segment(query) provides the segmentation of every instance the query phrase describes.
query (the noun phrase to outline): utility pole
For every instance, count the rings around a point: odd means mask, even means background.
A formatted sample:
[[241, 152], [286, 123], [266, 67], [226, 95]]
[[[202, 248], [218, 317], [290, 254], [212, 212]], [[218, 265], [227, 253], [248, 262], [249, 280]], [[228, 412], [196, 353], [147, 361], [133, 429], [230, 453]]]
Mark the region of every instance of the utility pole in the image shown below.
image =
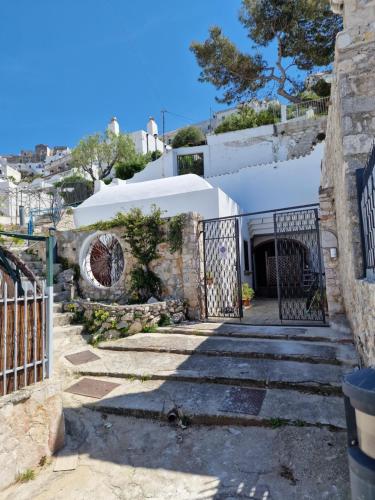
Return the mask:
[[163, 145], [164, 145], [163, 147], [165, 148], [165, 113], [167, 113], [167, 111], [166, 109], [162, 109], [161, 111], [162, 117], [162, 129]]

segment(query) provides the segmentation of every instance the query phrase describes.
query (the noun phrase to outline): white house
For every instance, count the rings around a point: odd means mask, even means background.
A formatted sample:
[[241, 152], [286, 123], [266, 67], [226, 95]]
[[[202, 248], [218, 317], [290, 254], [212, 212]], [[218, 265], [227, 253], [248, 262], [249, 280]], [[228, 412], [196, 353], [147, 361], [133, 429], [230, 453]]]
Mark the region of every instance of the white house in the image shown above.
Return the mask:
[[20, 182], [21, 178], [21, 173], [16, 169], [8, 164], [6, 159], [1, 157], [0, 158], [0, 179], [7, 180], [7, 179], [12, 180], [17, 183]]
[[[136, 152], [140, 154], [146, 154], [152, 152], [158, 151], [162, 153], [165, 150], [163, 142], [159, 138], [158, 132], [158, 128], [154, 118], [150, 117], [150, 118], [147, 124], [147, 131], [141, 130], [129, 133], [129, 135], [133, 141], [135, 146]], [[116, 117], [113, 117], [107, 126], [107, 130], [117, 136], [120, 132], [120, 128], [119, 123]]]
[[164, 217], [170, 217], [182, 213], [197, 212], [205, 218], [213, 218], [239, 214], [240, 210], [239, 206], [219, 188], [214, 187], [201, 177], [193, 174], [188, 175], [178, 176], [130, 184], [125, 181], [115, 179], [110, 185], [106, 185], [101, 181], [97, 181], [95, 193], [81, 204], [74, 210], [74, 220], [77, 227], [88, 225], [103, 220], [110, 220], [120, 212], [126, 212], [135, 207], [140, 208], [145, 213], [149, 213], [154, 204], [161, 209]]

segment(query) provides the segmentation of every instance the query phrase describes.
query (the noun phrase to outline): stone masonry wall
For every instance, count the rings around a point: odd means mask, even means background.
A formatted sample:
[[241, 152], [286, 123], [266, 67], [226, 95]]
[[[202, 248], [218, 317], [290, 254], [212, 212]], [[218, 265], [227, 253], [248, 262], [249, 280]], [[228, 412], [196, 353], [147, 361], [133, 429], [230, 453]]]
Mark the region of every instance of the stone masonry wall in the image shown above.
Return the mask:
[[[161, 279], [163, 286], [162, 299], [169, 298], [183, 299], [187, 302], [189, 319], [198, 319], [200, 315], [199, 291], [199, 262], [198, 239], [198, 222], [200, 218], [197, 214], [187, 214], [186, 222], [183, 231], [183, 243], [181, 252], [171, 253], [168, 243], [162, 243], [157, 247], [161, 258], [151, 263], [151, 268]], [[114, 234], [118, 238], [124, 254], [125, 264], [123, 273], [118, 283], [110, 288], [97, 288], [85, 278], [82, 266], [82, 249], [86, 239], [99, 232], [79, 230], [56, 232], [58, 256], [66, 259], [72, 264], [81, 264], [81, 276], [78, 283], [81, 298], [89, 298], [94, 301], [100, 301], [115, 302], [125, 304], [128, 300], [130, 281], [130, 273], [136, 262], [124, 237], [124, 228], [116, 227], [104, 232]]]
[[0, 490], [4, 489], [16, 480], [17, 475], [22, 473], [29, 469], [36, 468], [43, 457], [47, 458], [60, 449], [64, 443], [64, 423], [62, 411], [62, 405], [61, 388], [59, 383], [51, 380], [47, 380], [17, 391], [9, 395], [0, 398]]
[[176, 299], [157, 302], [153, 302], [145, 304], [123, 305], [104, 304], [100, 303], [82, 300], [68, 303], [64, 305], [64, 310], [70, 312], [82, 312], [84, 320], [88, 321], [88, 325], [92, 325], [92, 333], [91, 342], [95, 342], [103, 340], [117, 339], [138, 333], [147, 328], [157, 327], [161, 321], [165, 321], [162, 326], [175, 323], [179, 323], [185, 320], [187, 307], [184, 301]]
[[[331, 104], [328, 119], [325, 155], [323, 164], [320, 194], [322, 214], [322, 235], [327, 281], [327, 296], [331, 320], [335, 320], [345, 313], [353, 331], [357, 347], [365, 365], [375, 364], [375, 284], [363, 278], [363, 268], [355, 169], [364, 167], [375, 133], [375, 1], [344, 0], [344, 31], [337, 36]], [[329, 250], [333, 247], [338, 248], [338, 258], [331, 258]]]

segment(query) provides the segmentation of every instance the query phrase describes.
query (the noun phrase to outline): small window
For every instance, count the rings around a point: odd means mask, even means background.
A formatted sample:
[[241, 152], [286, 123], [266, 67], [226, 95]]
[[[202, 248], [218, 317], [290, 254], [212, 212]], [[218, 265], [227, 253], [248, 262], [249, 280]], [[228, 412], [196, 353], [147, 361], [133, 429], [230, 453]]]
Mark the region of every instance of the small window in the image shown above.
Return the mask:
[[177, 155], [177, 161], [178, 175], [191, 174], [195, 174], [200, 176], [204, 176], [204, 157], [202, 152], [197, 154], [183, 155]]
[[243, 241], [244, 245], [244, 269], [246, 272], [250, 271], [249, 260], [249, 248], [248, 241], [246, 240]]

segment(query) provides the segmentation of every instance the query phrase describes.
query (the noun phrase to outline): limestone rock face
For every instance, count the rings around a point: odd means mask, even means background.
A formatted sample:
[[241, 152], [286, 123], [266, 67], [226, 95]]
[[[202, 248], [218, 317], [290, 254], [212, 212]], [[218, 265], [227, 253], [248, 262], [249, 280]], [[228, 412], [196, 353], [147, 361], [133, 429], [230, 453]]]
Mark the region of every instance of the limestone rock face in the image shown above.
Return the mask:
[[42, 457], [49, 457], [63, 447], [65, 430], [62, 403], [61, 384], [54, 380], [50, 379], [22, 389], [0, 399], [0, 489], [4, 488], [13, 483], [18, 473], [37, 467]]

